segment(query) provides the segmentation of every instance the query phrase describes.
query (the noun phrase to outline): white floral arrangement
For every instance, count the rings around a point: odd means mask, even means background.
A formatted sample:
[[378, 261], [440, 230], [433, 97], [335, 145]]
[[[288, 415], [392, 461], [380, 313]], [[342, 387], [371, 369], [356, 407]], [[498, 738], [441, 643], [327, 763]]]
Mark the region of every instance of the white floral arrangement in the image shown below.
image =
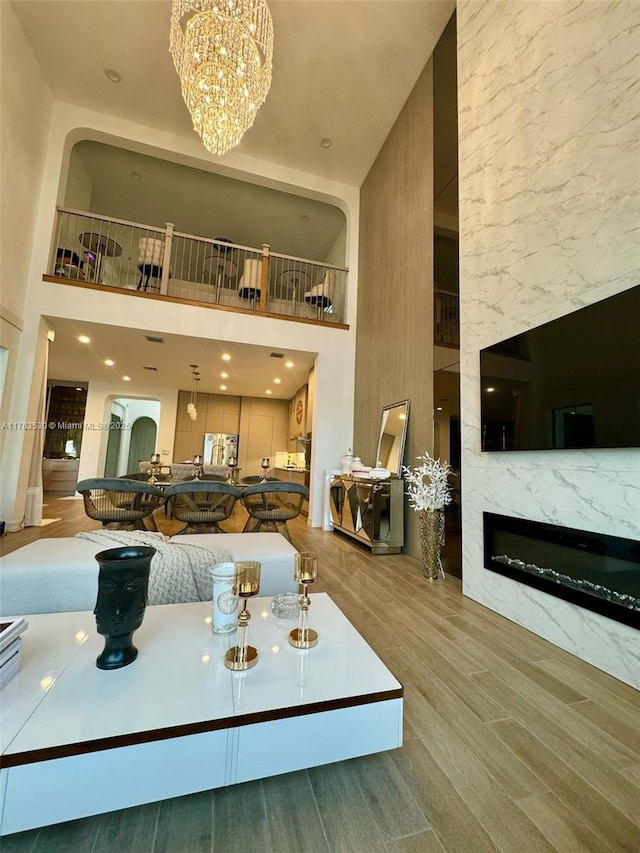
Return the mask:
[[442, 509], [451, 502], [451, 487], [448, 481], [448, 477], [452, 470], [450, 464], [433, 458], [426, 452], [423, 456], [418, 456], [417, 460], [423, 463], [417, 467], [413, 468], [402, 466], [407, 487], [407, 493], [411, 505], [415, 511]]

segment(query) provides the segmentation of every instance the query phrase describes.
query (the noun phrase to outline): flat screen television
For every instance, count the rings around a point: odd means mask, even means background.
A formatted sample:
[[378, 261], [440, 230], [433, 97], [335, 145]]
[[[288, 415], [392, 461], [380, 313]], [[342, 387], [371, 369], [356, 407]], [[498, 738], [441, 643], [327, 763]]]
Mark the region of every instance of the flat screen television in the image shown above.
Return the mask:
[[640, 447], [640, 289], [639, 285], [486, 348], [480, 351], [481, 389], [481, 445], [483, 451], [542, 450], [577, 448], [623, 448]]

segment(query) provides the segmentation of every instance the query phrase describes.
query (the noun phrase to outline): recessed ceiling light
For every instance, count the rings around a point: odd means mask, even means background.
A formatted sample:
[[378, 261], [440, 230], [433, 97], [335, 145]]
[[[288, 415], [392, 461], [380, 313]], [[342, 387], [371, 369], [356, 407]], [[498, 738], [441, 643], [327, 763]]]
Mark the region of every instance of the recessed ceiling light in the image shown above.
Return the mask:
[[84, 335], [80, 335], [79, 337], [78, 335], [78, 341], [82, 343], [86, 344], [90, 343], [90, 339], [88, 336]]
[[281, 379], [277, 377], [273, 379], [274, 383], [275, 384], [281, 384]]
[[307, 214], [304, 214], [300, 216], [301, 221], [306, 222], [307, 222], [311, 219], [310, 218]]
[[75, 390], [78, 391], [82, 391], [83, 389], [79, 387], [76, 387]]
[[494, 392], [495, 390], [495, 388], [490, 386], [485, 389], [488, 393]]
[[220, 375], [220, 378], [225, 379], [227, 379], [229, 375], [228, 373], [223, 371]]
[[221, 391], [225, 391], [227, 390], [227, 386], [223, 384], [219, 386], [219, 387]]
[[231, 358], [230, 354], [226, 353], [223, 353], [221, 357], [223, 359], [221, 360], [230, 361], [231, 359]]
[[131, 174], [131, 178], [137, 181], [141, 180], [142, 178], [142, 174], [136, 171], [133, 171], [129, 174]]
[[268, 395], [271, 395], [272, 393], [271, 389], [266, 389], [266, 392], [264, 392]]
[[289, 368], [293, 368], [294, 367], [294, 363], [292, 361], [288, 361], [285, 363], [285, 367]]
[[436, 411], [443, 411], [443, 408], [441, 406], [437, 406], [439, 407], [436, 407]]
[[327, 137], [321, 139], [321, 146], [326, 149], [331, 147], [332, 143], [331, 139]]
[[121, 83], [121, 76], [116, 70], [107, 68], [104, 72], [108, 80], [113, 83]]
[[122, 378], [123, 381], [130, 381], [130, 377], [128, 375], [124, 375]]
[[104, 360], [104, 364], [107, 366], [112, 366], [114, 365], [114, 361], [112, 359], [108, 358]]

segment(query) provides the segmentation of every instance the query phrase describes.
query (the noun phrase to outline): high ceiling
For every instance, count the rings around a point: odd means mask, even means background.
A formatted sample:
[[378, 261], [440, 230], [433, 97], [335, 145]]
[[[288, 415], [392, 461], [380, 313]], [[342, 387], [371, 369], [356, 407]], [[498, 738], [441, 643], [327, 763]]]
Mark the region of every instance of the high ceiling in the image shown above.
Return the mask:
[[[275, 36], [272, 88], [252, 127], [234, 151], [359, 187], [456, 7], [454, 0], [270, 0]], [[168, 49], [170, 0], [14, 0], [13, 6], [55, 99], [196, 140]], [[114, 329], [94, 323], [94, 329], [77, 331], [73, 325], [56, 319], [57, 337], [50, 353], [50, 378], [73, 381], [117, 381], [124, 371], [137, 383], [186, 389], [190, 384], [189, 362], [206, 365], [200, 390], [218, 390], [206, 387], [222, 344], [167, 336], [162, 357], [153, 349], [161, 368], [157, 372], [143, 371], [151, 351], [136, 330], [120, 330], [118, 367], [107, 370], [100, 359], [108, 356]], [[253, 347], [233, 346], [234, 382], [225, 393], [264, 397], [268, 386], [276, 397], [289, 398], [304, 383], [314, 357], [311, 353], [295, 353], [296, 368], [280, 386], [272, 386], [273, 361]], [[130, 179], [131, 171], [144, 173], [137, 192], [148, 192], [159, 162], [131, 163], [132, 151], [113, 155], [109, 169], [87, 142], [81, 156], [105, 208], [116, 204], [112, 190]], [[281, 221], [287, 229], [285, 253], [320, 259], [327, 245], [304, 248], [304, 228], [314, 222], [336, 233], [341, 226], [341, 214], [328, 206], [291, 196], [289, 209], [283, 204]], [[189, 219], [185, 208], [184, 223], [176, 222], [177, 229], [204, 236], [227, 236], [248, 246], [270, 241], [238, 234], [248, 224], [239, 217], [237, 227], [211, 233]], [[93, 356], [78, 359], [76, 336], [82, 331], [92, 337]], [[145, 213], [125, 215], [104, 209], [101, 213], [148, 223]], [[117, 70], [122, 82], [111, 83], [104, 70]], [[212, 171], [226, 159], [211, 156]], [[447, 174], [443, 196], [453, 186]], [[330, 148], [320, 145], [323, 138], [331, 139]], [[174, 219], [163, 214], [160, 223]]]
[[[273, 86], [252, 127], [234, 151], [354, 185], [360, 186], [455, 8], [453, 0], [269, 0], [274, 24]], [[165, 0], [14, 0], [13, 6], [56, 99], [183, 136], [196, 138], [180, 92], [179, 82], [167, 47], [171, 4]], [[115, 84], [106, 79], [105, 69], [117, 70], [122, 82]], [[331, 138], [331, 148], [322, 148], [321, 139]]]

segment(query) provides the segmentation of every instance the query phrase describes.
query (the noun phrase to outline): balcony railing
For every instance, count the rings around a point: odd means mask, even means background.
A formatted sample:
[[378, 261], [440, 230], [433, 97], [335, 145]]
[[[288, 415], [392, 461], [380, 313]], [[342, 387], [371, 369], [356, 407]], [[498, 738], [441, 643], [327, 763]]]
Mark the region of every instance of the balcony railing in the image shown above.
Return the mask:
[[434, 288], [434, 345], [460, 348], [459, 311], [459, 298], [458, 294]]
[[344, 324], [347, 269], [333, 265], [271, 252], [267, 243], [259, 249], [234, 244], [223, 239], [209, 239], [174, 231], [173, 224], [169, 223], [162, 229], [58, 207], [56, 228], [48, 274], [61, 278], [168, 297], [176, 301], [194, 302], [236, 310], [246, 310], [333, 324]]

